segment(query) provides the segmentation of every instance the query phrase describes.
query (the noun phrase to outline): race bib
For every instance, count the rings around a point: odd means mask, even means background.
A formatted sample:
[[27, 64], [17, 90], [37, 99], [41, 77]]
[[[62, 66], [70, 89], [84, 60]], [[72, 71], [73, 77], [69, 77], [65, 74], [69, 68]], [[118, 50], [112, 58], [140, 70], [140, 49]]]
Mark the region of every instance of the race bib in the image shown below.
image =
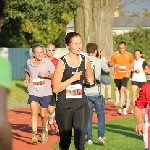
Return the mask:
[[126, 66], [119, 66], [119, 72], [126, 72]]
[[69, 85], [66, 89], [66, 99], [71, 98], [82, 98], [82, 85], [80, 84], [77, 84], [73, 85]]
[[44, 87], [45, 85], [45, 80], [40, 78], [36, 78], [34, 79], [33, 80], [33, 86], [37, 88], [38, 87]]

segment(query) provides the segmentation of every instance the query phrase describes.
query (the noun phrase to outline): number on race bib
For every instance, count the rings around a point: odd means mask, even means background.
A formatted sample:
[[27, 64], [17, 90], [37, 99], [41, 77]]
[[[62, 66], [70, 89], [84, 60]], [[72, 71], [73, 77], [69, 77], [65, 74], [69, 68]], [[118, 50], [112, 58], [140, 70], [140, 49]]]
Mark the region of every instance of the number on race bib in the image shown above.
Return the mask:
[[37, 87], [35, 88], [40, 87], [44, 87], [45, 85], [45, 80], [44, 79], [36, 78], [34, 80], [33, 78], [33, 83], [34, 87]]
[[82, 98], [82, 85], [81, 84], [78, 84], [74, 85], [69, 85], [66, 89], [66, 99], [71, 98]]

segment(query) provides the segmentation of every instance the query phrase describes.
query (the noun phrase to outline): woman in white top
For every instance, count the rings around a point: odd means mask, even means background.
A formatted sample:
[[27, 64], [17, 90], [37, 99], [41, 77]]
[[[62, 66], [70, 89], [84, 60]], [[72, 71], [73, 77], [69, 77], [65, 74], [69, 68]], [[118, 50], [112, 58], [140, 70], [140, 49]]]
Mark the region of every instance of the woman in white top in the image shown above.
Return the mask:
[[[141, 89], [141, 88], [146, 82], [146, 77], [145, 73], [148, 72], [148, 65], [146, 61], [144, 61], [146, 60], [142, 58], [142, 51], [138, 49], [133, 53], [135, 53], [135, 57], [134, 64], [132, 70], [132, 102], [134, 107], [135, 103], [135, 102], [137, 98], [136, 97], [137, 92], [137, 88]], [[133, 108], [131, 112], [132, 114], [133, 112]]]

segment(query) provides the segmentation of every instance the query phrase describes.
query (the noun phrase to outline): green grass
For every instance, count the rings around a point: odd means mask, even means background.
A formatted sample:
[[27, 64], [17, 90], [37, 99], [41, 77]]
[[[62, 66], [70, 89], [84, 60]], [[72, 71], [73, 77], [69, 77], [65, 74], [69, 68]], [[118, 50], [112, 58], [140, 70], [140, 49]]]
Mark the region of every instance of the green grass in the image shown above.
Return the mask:
[[[27, 88], [23, 85], [23, 81], [21, 80], [13, 80], [12, 83], [12, 87], [11, 91], [8, 96], [8, 103], [27, 103], [28, 97]], [[112, 94], [112, 98], [115, 99], [115, 85], [113, 81], [113, 78], [111, 83], [112, 91], [111, 89]], [[131, 96], [131, 81], [129, 81], [128, 86], [128, 88], [130, 92], [130, 98]], [[106, 96], [107, 99], [107, 89], [105, 94]]]
[[[94, 144], [92, 145], [85, 145], [85, 150], [122, 150], [144, 150], [144, 145], [142, 140], [142, 136], [139, 136], [134, 132], [135, 120], [133, 117], [130, 117], [130, 118], [118, 120], [111, 121], [107, 122], [105, 130], [106, 144], [106, 146], [102, 146], [98, 145], [97, 140], [98, 140], [97, 133], [97, 125], [93, 125], [92, 132], [93, 130], [93, 140]], [[74, 146], [73, 139], [72, 137], [72, 142], [70, 148], [70, 150], [74, 150]], [[53, 148], [53, 150], [58, 150], [58, 144], [56, 144]]]
[[11, 91], [8, 96], [8, 103], [27, 103], [28, 97], [27, 88], [23, 85], [23, 81], [19, 80], [13, 80], [12, 82], [12, 86]]

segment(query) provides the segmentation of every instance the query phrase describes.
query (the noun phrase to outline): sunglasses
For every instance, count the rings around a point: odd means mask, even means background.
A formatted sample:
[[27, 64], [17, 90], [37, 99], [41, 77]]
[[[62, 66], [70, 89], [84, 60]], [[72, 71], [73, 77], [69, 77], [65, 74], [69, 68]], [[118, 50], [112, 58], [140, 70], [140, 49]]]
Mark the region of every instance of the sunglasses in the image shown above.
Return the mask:
[[53, 50], [46, 48], [46, 50], [51, 51], [53, 51], [54, 53], [55, 49]]

